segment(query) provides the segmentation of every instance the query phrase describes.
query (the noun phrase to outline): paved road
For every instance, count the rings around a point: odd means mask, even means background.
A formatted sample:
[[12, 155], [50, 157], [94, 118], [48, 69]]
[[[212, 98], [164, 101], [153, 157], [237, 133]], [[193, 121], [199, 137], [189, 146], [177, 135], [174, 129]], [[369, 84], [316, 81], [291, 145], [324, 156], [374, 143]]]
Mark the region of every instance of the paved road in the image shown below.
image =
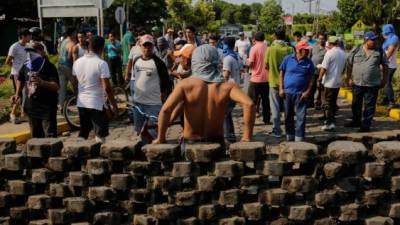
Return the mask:
[[[339, 99], [338, 103], [340, 108], [337, 118], [337, 130], [334, 132], [324, 132], [320, 130], [322, 123], [319, 119], [322, 115], [322, 111], [309, 110], [308, 112], [306, 132], [306, 141], [314, 142], [318, 142], [339, 136], [351, 137], [357, 139], [361, 139], [364, 137], [374, 137], [378, 138], [384, 136], [400, 134], [400, 123], [384, 115], [376, 115], [371, 132], [361, 134], [357, 132], [357, 129], [345, 128], [344, 123], [350, 120], [351, 114], [350, 104], [345, 99]], [[257, 117], [254, 130], [254, 140], [258, 141], [262, 141], [270, 145], [274, 145], [284, 141], [284, 138], [277, 138], [266, 135], [272, 130], [272, 125], [264, 125], [260, 117]], [[111, 123], [110, 136], [107, 138], [112, 140], [121, 138], [126, 139], [133, 139], [137, 138], [134, 134], [132, 125], [128, 123], [120, 122]], [[238, 106], [234, 111], [234, 116], [235, 130], [239, 140], [239, 139], [243, 133], [243, 124], [242, 111]], [[167, 135], [168, 142], [177, 142], [183, 130], [177, 125], [170, 128]], [[70, 137], [77, 137], [77, 132], [72, 132]], [[283, 125], [282, 128], [284, 130]]]

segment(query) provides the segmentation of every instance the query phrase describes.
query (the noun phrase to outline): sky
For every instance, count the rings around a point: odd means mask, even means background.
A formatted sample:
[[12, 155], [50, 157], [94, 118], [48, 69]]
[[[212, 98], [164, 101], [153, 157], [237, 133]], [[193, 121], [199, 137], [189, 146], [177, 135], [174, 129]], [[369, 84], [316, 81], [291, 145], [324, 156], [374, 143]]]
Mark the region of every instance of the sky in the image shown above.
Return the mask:
[[[292, 13], [292, 7], [294, 3], [294, 13], [301, 12], [308, 12], [309, 10], [309, 3], [304, 3], [303, 0], [282, 0], [282, 6], [283, 10], [287, 13]], [[322, 13], [332, 11], [336, 9], [337, 9], [337, 0], [321, 0], [320, 6]], [[263, 4], [264, 0], [226, 0], [227, 2], [238, 3], [248, 3], [259, 2]], [[312, 6], [312, 12], [316, 11], [315, 10], [315, 0]]]

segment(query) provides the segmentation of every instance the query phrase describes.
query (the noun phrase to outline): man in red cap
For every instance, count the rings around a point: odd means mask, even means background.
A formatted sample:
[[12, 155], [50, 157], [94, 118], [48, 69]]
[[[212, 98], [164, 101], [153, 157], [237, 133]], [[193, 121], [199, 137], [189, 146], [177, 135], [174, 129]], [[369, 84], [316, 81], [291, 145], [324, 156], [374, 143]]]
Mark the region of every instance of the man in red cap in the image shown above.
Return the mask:
[[[312, 79], [314, 72], [314, 66], [311, 60], [308, 58], [309, 52], [312, 47], [307, 44], [307, 42], [301, 41], [296, 45], [296, 53], [286, 57], [280, 67], [280, 88], [279, 92], [281, 97], [285, 99], [285, 128], [287, 137], [287, 141], [303, 141], [305, 134], [306, 117], [307, 101], [310, 96], [313, 82]], [[294, 120], [294, 116], [296, 116], [296, 123]]]

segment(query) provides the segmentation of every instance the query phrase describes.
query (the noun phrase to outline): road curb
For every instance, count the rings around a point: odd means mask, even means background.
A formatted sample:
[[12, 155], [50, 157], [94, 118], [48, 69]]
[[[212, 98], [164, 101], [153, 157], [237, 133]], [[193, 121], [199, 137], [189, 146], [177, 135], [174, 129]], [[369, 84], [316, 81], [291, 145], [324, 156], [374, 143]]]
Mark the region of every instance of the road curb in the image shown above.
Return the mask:
[[[17, 144], [21, 144], [25, 143], [31, 138], [31, 134], [29, 130], [27, 131], [20, 132], [7, 134], [3, 135], [0, 135], [0, 138], [12, 138], [16, 140]], [[59, 135], [62, 134], [62, 133], [70, 130], [70, 128], [67, 122], [61, 122], [57, 124], [57, 132]]]
[[[389, 117], [395, 120], [400, 120], [400, 109], [389, 109], [383, 106], [377, 106], [376, 112], [382, 113], [386, 114]], [[338, 95], [346, 99], [347, 101], [352, 102], [353, 96], [352, 91], [344, 88], [341, 88]]]

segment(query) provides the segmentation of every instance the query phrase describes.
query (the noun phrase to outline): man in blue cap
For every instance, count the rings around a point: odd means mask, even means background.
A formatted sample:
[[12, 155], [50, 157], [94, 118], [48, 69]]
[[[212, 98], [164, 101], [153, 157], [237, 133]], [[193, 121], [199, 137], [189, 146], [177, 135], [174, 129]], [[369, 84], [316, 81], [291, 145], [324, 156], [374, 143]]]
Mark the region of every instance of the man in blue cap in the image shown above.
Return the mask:
[[388, 67], [388, 75], [387, 82], [384, 88], [384, 98], [382, 102], [380, 103], [383, 105], [388, 105], [390, 109], [391, 108], [395, 105], [395, 98], [392, 83], [393, 77], [396, 71], [397, 67], [397, 55], [399, 44], [399, 39], [395, 32], [394, 26], [391, 24], [387, 24], [383, 26], [383, 30], [382, 34], [385, 40], [382, 46], [382, 47], [385, 52], [389, 62]]
[[[356, 47], [352, 50], [348, 57], [347, 77], [349, 84], [353, 89], [352, 114], [353, 114], [352, 121], [344, 125], [347, 127], [360, 127], [359, 132], [369, 132], [371, 127], [374, 114], [376, 109], [376, 105], [379, 89], [385, 86], [388, 70], [388, 62], [386, 54], [384, 53], [382, 49], [377, 47], [376, 40], [378, 36], [373, 32], [365, 32], [364, 39], [364, 44]], [[364, 112], [362, 112], [363, 106], [364, 102]]]

